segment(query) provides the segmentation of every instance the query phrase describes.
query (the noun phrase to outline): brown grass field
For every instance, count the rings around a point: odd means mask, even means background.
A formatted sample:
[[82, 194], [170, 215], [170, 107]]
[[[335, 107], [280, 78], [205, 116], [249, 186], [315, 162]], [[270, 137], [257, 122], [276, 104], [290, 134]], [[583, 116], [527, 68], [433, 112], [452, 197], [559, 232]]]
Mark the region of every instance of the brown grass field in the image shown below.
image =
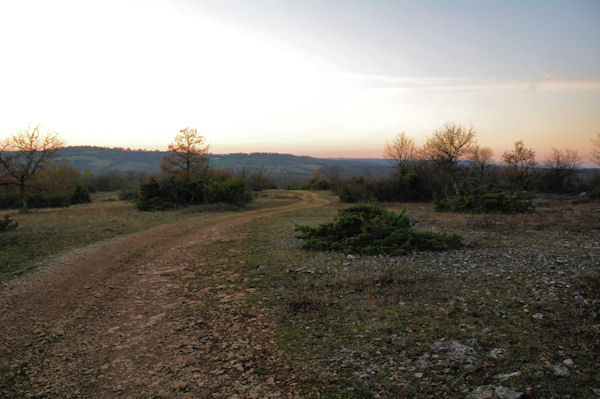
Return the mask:
[[[236, 227], [230, 238], [209, 244], [206, 248], [208, 259], [200, 266], [186, 270], [194, 276], [183, 283], [189, 293], [203, 292], [202, 298], [186, 297], [187, 302], [194, 303], [171, 317], [208, 323], [221, 317], [223, 303], [233, 298], [210, 294], [221, 289], [239, 290], [245, 295], [231, 296], [244, 307], [260, 314], [263, 338], [277, 347], [270, 359], [248, 356], [235, 366], [261, 376], [297, 397], [383, 398], [392, 397], [488, 398], [597, 398], [600, 392], [600, 203], [572, 204], [567, 197], [545, 197], [536, 199], [536, 213], [521, 215], [473, 215], [435, 212], [431, 203], [385, 204], [391, 210], [406, 208], [417, 229], [461, 234], [466, 244], [463, 249], [446, 252], [422, 252], [399, 257], [373, 256], [302, 250], [293, 230], [296, 224], [315, 225], [332, 219], [340, 205], [330, 193], [318, 192], [319, 196], [332, 202], [324, 206], [260, 218]], [[44, 265], [44, 258], [71, 248], [192, 217], [203, 218], [215, 210], [144, 213], [136, 211], [130, 203], [97, 199], [94, 203], [65, 209], [36, 211], [26, 215], [14, 214], [20, 228], [3, 236], [0, 260], [3, 281], [9, 282]], [[269, 207], [294, 201], [293, 193], [269, 192], [251, 206]], [[212, 254], [219, 259], [218, 268], [227, 271], [217, 275], [209, 265]]]

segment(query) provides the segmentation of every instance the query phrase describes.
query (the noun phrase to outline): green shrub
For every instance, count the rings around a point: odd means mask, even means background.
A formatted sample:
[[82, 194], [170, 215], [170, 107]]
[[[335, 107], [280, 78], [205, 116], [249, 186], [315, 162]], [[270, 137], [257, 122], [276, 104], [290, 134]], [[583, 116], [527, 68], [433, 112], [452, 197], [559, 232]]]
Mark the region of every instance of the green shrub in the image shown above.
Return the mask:
[[85, 187], [78, 184], [79, 185], [76, 185], [71, 195], [70, 202], [72, 204], [76, 204], [91, 203], [91, 198], [89, 192], [89, 190]]
[[598, 172], [597, 171], [589, 182], [587, 188], [587, 193], [588, 197], [595, 200], [599, 200], [600, 198], [600, 173]]
[[386, 202], [395, 201], [430, 201], [434, 192], [443, 192], [443, 185], [441, 177], [436, 175], [431, 165], [425, 162], [396, 168], [390, 177], [384, 178], [370, 177], [366, 180], [362, 177], [353, 177], [336, 184], [334, 188], [335, 193], [339, 196], [341, 202], [350, 203], [376, 201]]
[[139, 196], [139, 192], [140, 188], [138, 187], [134, 187], [129, 186], [121, 188], [117, 192], [117, 194], [118, 200], [123, 201], [135, 201], [137, 200]]
[[300, 233], [296, 236], [304, 241], [303, 247], [308, 249], [341, 251], [346, 253], [402, 255], [413, 251], [434, 250], [446, 250], [462, 246], [461, 239], [457, 234], [445, 235], [428, 232], [420, 232], [413, 229], [411, 222], [404, 210], [398, 214], [370, 205], [360, 205], [349, 208], [339, 210], [337, 216], [333, 221], [316, 227], [304, 226], [296, 226], [295, 230]]
[[313, 176], [309, 182], [302, 187], [303, 189], [316, 190], [328, 190], [330, 189], [330, 185], [328, 181], [323, 174], [324, 173], [318, 172], [314, 172]]
[[20, 198], [17, 194], [9, 193], [1, 193], [0, 196], [0, 209], [16, 209], [20, 208], [21, 204]]
[[[71, 203], [71, 194], [66, 192], [36, 192], [27, 195], [28, 208], [37, 208], [60, 207], [68, 207]], [[7, 193], [0, 195], [0, 209], [17, 209], [21, 207], [21, 199], [19, 194], [11, 193]]]
[[149, 182], [141, 185], [136, 204], [139, 210], [147, 211], [162, 210], [197, 204], [210, 203], [217, 203], [240, 204], [250, 202], [252, 197], [246, 180], [241, 178], [226, 178], [222, 181], [210, 176], [190, 180], [172, 176], [159, 181], [152, 177]]
[[528, 213], [534, 211], [534, 207], [531, 201], [525, 194], [521, 193], [510, 195], [505, 193], [498, 188], [491, 185], [474, 187], [466, 180], [461, 186], [458, 192], [455, 196], [444, 198], [440, 198], [434, 193], [433, 200], [436, 210], [441, 212], [448, 211], [474, 213], [502, 213], [506, 214], [519, 213]]
[[337, 188], [336, 193], [339, 197], [341, 202], [348, 203], [366, 202], [374, 198], [374, 194], [367, 183], [363, 177], [352, 177], [352, 178], [341, 183]]
[[432, 175], [430, 168], [426, 164], [420, 165], [415, 164], [403, 167], [397, 167], [390, 178], [380, 180], [375, 194], [378, 200], [383, 201], [428, 201], [432, 199], [432, 194], [436, 189], [436, 176]]
[[168, 194], [165, 189], [153, 176], [148, 182], [141, 185], [139, 194], [136, 205], [139, 210], [146, 211], [162, 210], [172, 208], [176, 206], [176, 203], [171, 202]]
[[9, 215], [5, 215], [3, 220], [0, 220], [0, 233], [16, 229], [18, 227], [18, 223], [12, 219]]
[[252, 196], [248, 188], [247, 180], [240, 178], [228, 178], [220, 183], [220, 181], [212, 180], [205, 184], [204, 188], [205, 192], [205, 197], [204, 199], [206, 203], [217, 203], [221, 202], [233, 204], [238, 204], [250, 202], [252, 200]]
[[28, 208], [37, 208], [60, 207], [68, 207], [71, 203], [71, 198], [70, 193], [64, 192], [53, 192], [49, 193], [43, 192], [38, 192], [28, 195]]

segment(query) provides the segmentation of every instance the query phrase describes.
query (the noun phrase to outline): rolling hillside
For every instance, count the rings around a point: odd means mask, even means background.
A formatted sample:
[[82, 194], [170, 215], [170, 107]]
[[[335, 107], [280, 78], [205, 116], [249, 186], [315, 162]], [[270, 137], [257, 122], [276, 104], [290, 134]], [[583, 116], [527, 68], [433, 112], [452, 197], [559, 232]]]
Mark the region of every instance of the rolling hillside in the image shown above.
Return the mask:
[[[316, 171], [327, 172], [336, 168], [342, 176], [365, 175], [383, 176], [388, 174], [390, 169], [388, 161], [381, 159], [332, 159], [269, 153], [237, 153], [233, 154], [209, 154], [211, 166], [218, 169], [227, 169], [240, 172], [244, 168], [250, 172], [261, 170], [274, 180], [289, 179], [303, 179], [308, 178]], [[86, 169], [95, 174], [113, 171], [125, 172], [130, 171], [151, 173], [160, 172], [160, 163], [166, 152], [135, 150], [114, 149], [95, 147], [79, 146], [81, 147], [67, 147], [60, 150], [57, 158], [59, 162], [68, 160], [71, 165], [77, 169], [82, 171]]]

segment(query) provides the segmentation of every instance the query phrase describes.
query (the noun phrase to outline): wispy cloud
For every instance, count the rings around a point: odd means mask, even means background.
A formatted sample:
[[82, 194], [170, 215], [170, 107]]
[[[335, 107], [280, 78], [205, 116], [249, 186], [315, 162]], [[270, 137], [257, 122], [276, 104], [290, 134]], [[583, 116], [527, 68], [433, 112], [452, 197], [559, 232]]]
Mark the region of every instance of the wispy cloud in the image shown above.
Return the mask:
[[588, 79], [578, 78], [569, 79], [552, 77], [549, 73], [545, 73], [543, 79], [523, 80], [506, 80], [470, 78], [436, 77], [403, 77], [383, 75], [353, 74], [341, 74], [342, 79], [351, 80], [370, 88], [389, 90], [512, 90], [535, 91], [557, 91], [562, 92], [573, 91], [600, 92], [600, 79], [592, 78]]

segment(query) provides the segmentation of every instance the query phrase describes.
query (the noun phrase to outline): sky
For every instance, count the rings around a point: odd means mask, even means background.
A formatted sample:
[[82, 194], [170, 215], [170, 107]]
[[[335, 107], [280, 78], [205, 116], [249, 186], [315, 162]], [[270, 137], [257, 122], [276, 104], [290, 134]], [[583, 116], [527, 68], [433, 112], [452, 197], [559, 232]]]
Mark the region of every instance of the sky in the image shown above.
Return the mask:
[[403, 131], [420, 145], [436, 129], [451, 122], [476, 129], [478, 142], [494, 149], [496, 160], [518, 139], [535, 150], [539, 160], [553, 147], [574, 149], [587, 157], [591, 139], [600, 129], [600, 2], [596, 0], [411, 1], [395, 0], [95, 0], [0, 0], [0, 139], [37, 124], [60, 135], [68, 145], [88, 145], [165, 150], [180, 129], [193, 126], [204, 135], [213, 153], [248, 152], [277, 152], [324, 157], [382, 157], [385, 143]]

